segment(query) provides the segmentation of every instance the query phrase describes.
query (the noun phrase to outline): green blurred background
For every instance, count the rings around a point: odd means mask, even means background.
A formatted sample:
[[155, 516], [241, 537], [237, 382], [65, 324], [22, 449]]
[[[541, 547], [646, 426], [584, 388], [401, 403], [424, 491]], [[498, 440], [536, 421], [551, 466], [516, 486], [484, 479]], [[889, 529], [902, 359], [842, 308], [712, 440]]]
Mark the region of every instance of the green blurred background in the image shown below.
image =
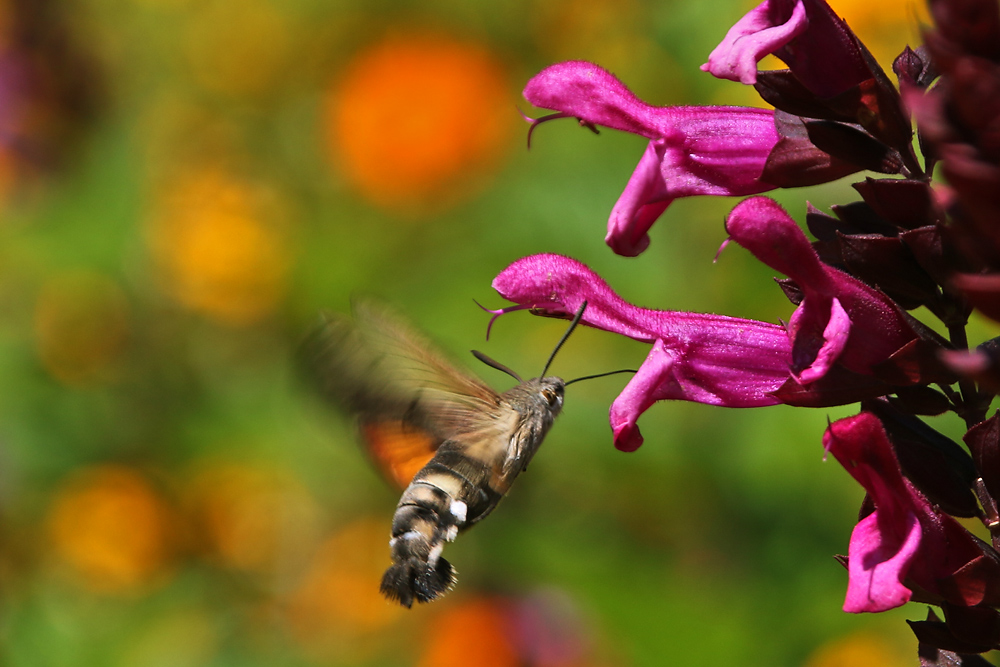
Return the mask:
[[[520, 86], [544, 65], [568, 58], [599, 61], [654, 104], [759, 104], [750, 89], [702, 74], [697, 67], [749, 4], [730, 0], [83, 0], [65, 3], [3, 0], [0, 14], [0, 664], [13, 666], [458, 665], [581, 667], [641, 665], [915, 665], [915, 645], [902, 619], [924, 616], [919, 606], [873, 617], [840, 612], [847, 576], [831, 555], [844, 552], [863, 493], [835, 463], [823, 461], [820, 437], [826, 420], [853, 412], [775, 408], [742, 411], [662, 402], [642, 417], [646, 446], [629, 455], [613, 450], [606, 410], [626, 380], [620, 375], [571, 387], [563, 415], [531, 467], [496, 514], [447, 549], [461, 582], [445, 600], [408, 611], [393, 608], [376, 594], [397, 495], [368, 466], [347, 422], [302, 388], [289, 360], [322, 309], [347, 311], [353, 294], [373, 294], [395, 304], [457, 358], [501, 389], [511, 380], [474, 362], [466, 350], [476, 347], [525, 374], [537, 373], [566, 324], [518, 313], [501, 318], [485, 343], [487, 316], [472, 302], [501, 307], [489, 283], [510, 261], [535, 252], [559, 252], [589, 263], [632, 303], [778, 321], [792, 312], [765, 268], [736, 246], [712, 263], [732, 200], [679, 201], [654, 228], [651, 249], [635, 260], [614, 256], [603, 242], [606, 217], [644, 148], [643, 139], [605, 130], [598, 138], [569, 121], [543, 126], [526, 151]], [[834, 2], [885, 64], [914, 36], [921, 6], [901, 3]], [[552, 370], [566, 378], [638, 365], [649, 346], [583, 329], [568, 342]], [[847, 183], [777, 195], [801, 221], [807, 198], [819, 208], [855, 199]]]

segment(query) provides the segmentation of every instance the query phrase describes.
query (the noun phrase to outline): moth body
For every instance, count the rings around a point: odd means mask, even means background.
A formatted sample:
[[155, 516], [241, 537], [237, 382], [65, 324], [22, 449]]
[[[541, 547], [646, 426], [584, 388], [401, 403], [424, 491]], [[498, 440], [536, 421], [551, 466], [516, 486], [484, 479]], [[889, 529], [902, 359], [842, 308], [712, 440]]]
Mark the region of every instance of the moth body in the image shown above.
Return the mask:
[[414, 600], [427, 603], [449, 590], [455, 582], [454, 569], [441, 555], [444, 544], [488, 515], [507, 492], [517, 475], [526, 468], [562, 407], [564, 384], [559, 377], [530, 379], [500, 396], [502, 420], [507, 428], [497, 430], [491, 437], [449, 439], [441, 444], [432, 458], [415, 476], [402, 495], [394, 516], [390, 546], [393, 563], [382, 578], [381, 591], [387, 597], [410, 608]]
[[[391, 564], [381, 581], [381, 593], [405, 606], [432, 600], [446, 592], [455, 582], [454, 568], [441, 556], [446, 543], [490, 514], [534, 456], [563, 404], [565, 382], [558, 377], [546, 376], [523, 381], [502, 395], [472, 375], [453, 367], [427, 340], [391, 312], [368, 301], [356, 304], [354, 320], [331, 314], [303, 346], [302, 361], [317, 387], [333, 404], [357, 419], [359, 434], [371, 458], [389, 480], [404, 489], [393, 518], [390, 545]], [[517, 375], [481, 354], [473, 353], [496, 368]]]

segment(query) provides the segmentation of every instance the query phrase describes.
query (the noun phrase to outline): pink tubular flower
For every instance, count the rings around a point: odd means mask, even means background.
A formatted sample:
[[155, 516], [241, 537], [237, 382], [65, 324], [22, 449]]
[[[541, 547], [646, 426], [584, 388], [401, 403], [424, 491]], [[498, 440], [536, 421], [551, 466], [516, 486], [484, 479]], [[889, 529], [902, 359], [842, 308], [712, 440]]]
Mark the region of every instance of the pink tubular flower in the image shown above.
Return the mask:
[[595, 64], [581, 61], [569, 61], [550, 66], [531, 79], [524, 89], [524, 97], [535, 106], [558, 111], [561, 115], [577, 117], [587, 124], [600, 125], [646, 137], [650, 143], [610, 216], [606, 241], [617, 254], [628, 256], [639, 255], [649, 244], [648, 230], [674, 199], [696, 195], [745, 195], [761, 193], [777, 187], [760, 179], [769, 155], [779, 140], [772, 110], [737, 107], [654, 107], [640, 100], [612, 74]]
[[801, 385], [823, 378], [836, 362], [856, 374], [871, 375], [873, 366], [886, 360], [917, 337], [903, 313], [884, 293], [845, 273], [823, 263], [801, 229], [776, 202], [766, 197], [753, 197], [738, 204], [729, 215], [726, 225], [729, 236], [768, 266], [792, 278], [802, 291], [803, 299], [789, 321], [788, 333], [792, 341], [793, 354], [792, 373]]
[[864, 413], [832, 423], [824, 435], [824, 446], [867, 491], [876, 509], [856, 525], [850, 540], [848, 556], [848, 587], [844, 607], [845, 612], [880, 612], [900, 606], [912, 598], [914, 584], [933, 596], [943, 598], [958, 604], [976, 604], [946, 584], [964, 566], [982, 557], [983, 553], [973, 537], [953, 518], [937, 510], [903, 476], [891, 444], [879, 420], [871, 413]]
[[540, 254], [523, 258], [510, 265], [495, 278], [492, 285], [503, 297], [520, 305], [509, 310], [526, 307], [540, 310], [549, 315], [571, 317], [585, 300], [588, 304], [581, 321], [587, 325], [653, 344], [653, 348], [639, 370], [611, 406], [610, 417], [616, 448], [632, 452], [643, 443], [636, 422], [637, 418], [656, 401], [667, 399], [685, 400], [729, 407], [759, 407], [779, 403], [771, 394], [789, 377], [790, 345], [784, 328], [778, 325], [718, 315], [654, 310], [634, 306], [623, 300], [594, 272], [577, 260], [554, 254]]
[[757, 76], [757, 63], [767, 55], [774, 54], [788, 65], [795, 77], [808, 89], [821, 98], [831, 98], [872, 77], [856, 37], [844, 21], [838, 17], [824, 0], [765, 0], [736, 23], [710, 55], [707, 63], [700, 68], [719, 78], [754, 84]]

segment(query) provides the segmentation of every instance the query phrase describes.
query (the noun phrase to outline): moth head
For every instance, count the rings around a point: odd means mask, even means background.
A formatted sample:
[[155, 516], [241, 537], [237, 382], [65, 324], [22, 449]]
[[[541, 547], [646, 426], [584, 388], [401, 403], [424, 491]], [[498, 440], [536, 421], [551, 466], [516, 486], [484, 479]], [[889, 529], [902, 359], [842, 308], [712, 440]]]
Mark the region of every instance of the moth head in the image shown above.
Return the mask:
[[549, 377], [539, 378], [538, 395], [550, 410], [558, 412], [562, 408], [564, 397], [565, 383], [561, 378], [549, 376]]

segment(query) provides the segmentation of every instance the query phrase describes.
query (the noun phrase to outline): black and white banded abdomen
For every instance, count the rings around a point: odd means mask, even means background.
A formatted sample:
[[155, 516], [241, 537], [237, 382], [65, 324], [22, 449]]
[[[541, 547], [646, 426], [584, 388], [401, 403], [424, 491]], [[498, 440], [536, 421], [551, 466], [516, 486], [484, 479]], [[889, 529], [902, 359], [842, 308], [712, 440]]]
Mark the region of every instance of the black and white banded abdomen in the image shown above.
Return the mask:
[[416, 602], [428, 602], [447, 592], [456, 582], [453, 566], [441, 556], [445, 543], [454, 540], [458, 533], [485, 517], [497, 504], [503, 495], [491, 485], [495, 472], [492, 466], [458, 451], [457, 443], [444, 442], [426, 466], [418, 472], [401, 497], [394, 516], [390, 544], [392, 564], [383, 575], [380, 591], [388, 598], [408, 607]]

